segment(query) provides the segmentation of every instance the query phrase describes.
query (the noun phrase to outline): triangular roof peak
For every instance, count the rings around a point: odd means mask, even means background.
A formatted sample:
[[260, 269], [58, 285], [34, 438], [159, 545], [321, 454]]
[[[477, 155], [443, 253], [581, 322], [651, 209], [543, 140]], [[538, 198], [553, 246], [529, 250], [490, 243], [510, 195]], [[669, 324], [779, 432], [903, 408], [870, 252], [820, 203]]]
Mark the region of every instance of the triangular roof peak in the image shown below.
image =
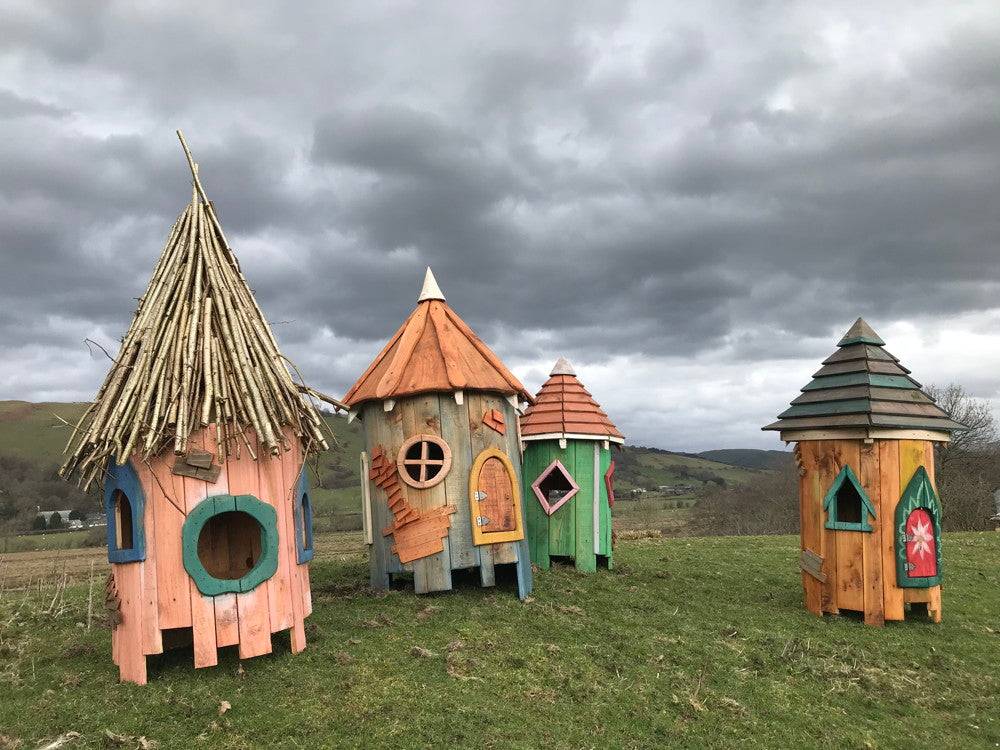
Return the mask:
[[445, 301], [445, 297], [436, 280], [431, 268], [428, 266], [426, 270], [425, 276], [422, 288], [417, 303], [432, 300], [438, 300]]
[[877, 346], [884, 346], [885, 342], [872, 328], [863, 318], [859, 317], [841, 339], [837, 345], [841, 347], [859, 343], [870, 344]]
[[549, 376], [564, 375], [571, 375], [575, 376], [576, 374], [574, 369], [568, 360], [564, 357], [560, 357], [556, 362]]

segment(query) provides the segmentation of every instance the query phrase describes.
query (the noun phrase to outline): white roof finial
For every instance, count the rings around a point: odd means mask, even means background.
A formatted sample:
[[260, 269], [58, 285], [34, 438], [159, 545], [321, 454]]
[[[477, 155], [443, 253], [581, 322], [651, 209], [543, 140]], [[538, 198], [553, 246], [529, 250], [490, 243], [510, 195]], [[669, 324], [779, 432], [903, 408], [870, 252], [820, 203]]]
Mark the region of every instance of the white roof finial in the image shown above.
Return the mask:
[[421, 292], [418, 298], [418, 303], [429, 300], [438, 300], [445, 301], [445, 297], [438, 284], [430, 267], [428, 266], [426, 272]]
[[564, 375], [570, 375], [575, 376], [576, 374], [572, 366], [566, 358], [560, 357], [555, 364], [549, 376]]

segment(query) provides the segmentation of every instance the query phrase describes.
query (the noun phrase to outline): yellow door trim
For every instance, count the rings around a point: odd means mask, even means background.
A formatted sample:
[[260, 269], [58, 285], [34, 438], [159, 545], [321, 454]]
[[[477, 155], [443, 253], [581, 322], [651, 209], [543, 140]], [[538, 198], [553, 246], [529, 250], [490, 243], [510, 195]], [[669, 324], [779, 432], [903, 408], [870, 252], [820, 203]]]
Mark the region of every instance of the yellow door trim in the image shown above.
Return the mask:
[[[524, 540], [524, 534], [520, 485], [512, 463], [507, 454], [494, 447], [488, 447], [475, 458], [469, 477], [469, 496], [473, 541], [476, 546], [487, 544]], [[477, 523], [482, 514], [478, 498], [480, 472], [486, 461], [491, 458], [499, 459], [506, 471], [510, 480], [515, 509], [515, 526], [514, 530], [489, 533]]]

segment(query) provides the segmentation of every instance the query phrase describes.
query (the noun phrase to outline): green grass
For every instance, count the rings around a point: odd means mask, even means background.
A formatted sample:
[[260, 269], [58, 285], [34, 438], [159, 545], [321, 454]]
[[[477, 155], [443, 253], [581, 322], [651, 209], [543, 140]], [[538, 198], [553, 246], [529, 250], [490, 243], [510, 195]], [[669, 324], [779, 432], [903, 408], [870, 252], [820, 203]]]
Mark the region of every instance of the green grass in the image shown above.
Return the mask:
[[[103, 733], [156, 740], [160, 747], [551, 747], [827, 747], [831, 748], [996, 747], [1000, 737], [1000, 533], [946, 535], [944, 622], [938, 626], [916, 619], [877, 630], [848, 617], [813, 618], [802, 607], [794, 537], [639, 540], [619, 544], [615, 570], [585, 577], [565, 567], [537, 576], [533, 601], [518, 603], [512, 580], [495, 590], [466, 585], [456, 592], [427, 598], [399, 590], [379, 597], [366, 591], [367, 564], [360, 555], [313, 563], [314, 614], [307, 623], [310, 646], [296, 657], [283, 644], [273, 656], [238, 663], [230, 649], [216, 669], [194, 671], [189, 650], [152, 660], [149, 686], [117, 685], [106, 631], [82, 629], [85, 589], [73, 589], [65, 614], [43, 615], [52, 595], [43, 591], [36, 602], [8, 591], [0, 605], [0, 732], [28, 747], [71, 730], [83, 735], [71, 747], [112, 747]], [[233, 707], [220, 716], [223, 700]], [[414, 646], [431, 654], [413, 655]]]
[[[83, 529], [74, 531], [40, 534], [36, 534], [7, 537], [0, 537], [0, 552], [19, 552], [41, 550], [75, 549], [84, 546], [91, 530]], [[104, 532], [102, 527], [98, 532]]]

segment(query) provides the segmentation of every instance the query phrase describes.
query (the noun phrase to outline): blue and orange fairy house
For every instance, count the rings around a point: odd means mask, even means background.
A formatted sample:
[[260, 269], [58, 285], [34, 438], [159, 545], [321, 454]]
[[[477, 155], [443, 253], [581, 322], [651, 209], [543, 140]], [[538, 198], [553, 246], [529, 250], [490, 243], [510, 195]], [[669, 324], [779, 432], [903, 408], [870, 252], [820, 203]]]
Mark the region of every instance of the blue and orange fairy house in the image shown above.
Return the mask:
[[451, 590], [453, 570], [478, 569], [481, 585], [494, 586], [496, 566], [515, 565], [520, 598], [528, 595], [532, 585], [531, 567], [525, 533], [518, 420], [519, 404], [533, 400], [521, 383], [449, 305], [429, 268], [415, 309], [342, 400], [353, 418], [362, 420], [367, 445], [362, 457], [364, 535], [370, 551], [370, 575], [373, 588], [387, 588], [394, 577], [412, 574], [416, 593]]
[[806, 608], [815, 614], [859, 611], [867, 624], [881, 625], [887, 620], [903, 620], [912, 604], [925, 608], [933, 622], [941, 619], [942, 552], [941, 547], [941, 506], [935, 486], [934, 445], [950, 442], [952, 431], [963, 429], [921, 387], [870, 326], [860, 317], [840, 340], [836, 349], [777, 421], [762, 429], [779, 431], [782, 440], [794, 443], [800, 478], [801, 552], [800, 561]]
[[312, 556], [311, 510], [303, 467], [304, 455], [325, 448], [319, 415], [291, 377], [271, 331], [227, 241], [213, 204], [207, 199], [185, 143], [194, 181], [193, 199], [175, 223], [110, 372], [70, 440], [70, 455], [59, 473], [78, 478], [84, 487], [101, 483], [108, 522], [108, 557], [111, 567], [106, 594], [112, 622], [112, 654], [123, 681], [146, 683], [147, 657], [181, 644], [192, 644], [195, 668], [216, 665], [219, 647], [237, 646], [241, 659], [271, 652], [273, 633], [289, 631], [292, 652], [305, 648], [304, 619], [312, 612], [308, 563]]

